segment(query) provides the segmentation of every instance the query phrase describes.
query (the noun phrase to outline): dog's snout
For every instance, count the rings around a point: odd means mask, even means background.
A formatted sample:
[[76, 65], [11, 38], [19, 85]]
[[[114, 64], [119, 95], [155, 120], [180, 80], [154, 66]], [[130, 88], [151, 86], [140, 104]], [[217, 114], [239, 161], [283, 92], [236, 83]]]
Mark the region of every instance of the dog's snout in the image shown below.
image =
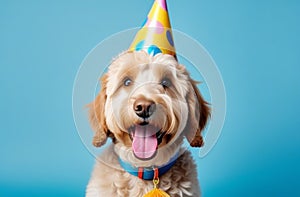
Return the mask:
[[139, 117], [144, 118], [148, 118], [152, 115], [155, 110], [155, 103], [153, 101], [145, 99], [146, 98], [140, 98], [135, 101], [133, 107], [135, 112]]

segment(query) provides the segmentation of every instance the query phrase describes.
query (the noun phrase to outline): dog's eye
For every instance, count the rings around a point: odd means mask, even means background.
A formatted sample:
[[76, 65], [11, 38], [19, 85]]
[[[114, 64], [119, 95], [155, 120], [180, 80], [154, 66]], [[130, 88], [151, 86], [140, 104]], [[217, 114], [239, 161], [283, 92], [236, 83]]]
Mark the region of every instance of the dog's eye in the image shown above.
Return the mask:
[[128, 78], [125, 78], [124, 81], [124, 86], [128, 86], [132, 84], [132, 80]]
[[167, 88], [171, 86], [172, 84], [170, 80], [171, 79], [165, 78], [163, 79], [162, 80], [160, 84], [165, 88]]

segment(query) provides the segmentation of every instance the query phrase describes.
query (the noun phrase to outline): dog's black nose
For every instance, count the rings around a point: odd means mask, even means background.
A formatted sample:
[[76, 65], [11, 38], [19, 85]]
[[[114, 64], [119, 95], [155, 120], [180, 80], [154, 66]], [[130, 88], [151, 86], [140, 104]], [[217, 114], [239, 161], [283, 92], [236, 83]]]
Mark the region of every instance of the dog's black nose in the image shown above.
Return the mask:
[[140, 117], [146, 119], [144, 118], [149, 118], [153, 113], [155, 110], [155, 103], [152, 101], [148, 100], [144, 98], [138, 98], [134, 103], [133, 107], [136, 114]]

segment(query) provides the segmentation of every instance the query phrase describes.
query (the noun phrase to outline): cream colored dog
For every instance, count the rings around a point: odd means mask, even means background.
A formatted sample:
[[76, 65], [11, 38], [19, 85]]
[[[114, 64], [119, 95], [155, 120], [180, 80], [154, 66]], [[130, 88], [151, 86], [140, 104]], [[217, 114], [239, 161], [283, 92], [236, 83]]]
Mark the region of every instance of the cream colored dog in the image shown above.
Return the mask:
[[[189, 151], [181, 145], [186, 137], [192, 147], [199, 147], [203, 145], [201, 131], [205, 126], [210, 113], [210, 109], [197, 88], [195, 82], [190, 77], [184, 66], [180, 65], [173, 56], [161, 53], [154, 56], [150, 55], [143, 51], [127, 52], [122, 54], [112, 62], [107, 73], [102, 77], [101, 90], [95, 101], [89, 104], [90, 112], [90, 121], [95, 134], [93, 141], [94, 146], [99, 147], [106, 143], [107, 138], [111, 137], [113, 142], [98, 158], [86, 191], [86, 196], [126, 196], [137, 197], [142, 196], [153, 189], [152, 178], [145, 180], [141, 179], [140, 172], [129, 172], [135, 169], [146, 169], [163, 168], [164, 172], [159, 174], [159, 188], [172, 196], [200, 196], [200, 191], [196, 167]], [[130, 166], [129, 171], [123, 164]]]

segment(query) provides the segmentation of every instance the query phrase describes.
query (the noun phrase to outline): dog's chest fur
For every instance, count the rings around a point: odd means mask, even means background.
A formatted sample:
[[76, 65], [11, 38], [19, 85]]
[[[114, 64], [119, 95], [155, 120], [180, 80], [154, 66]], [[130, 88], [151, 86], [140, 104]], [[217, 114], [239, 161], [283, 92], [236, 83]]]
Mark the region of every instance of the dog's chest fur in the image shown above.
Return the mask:
[[[113, 196], [124, 197], [128, 196], [141, 197], [153, 188], [153, 184], [152, 181], [142, 180], [135, 176], [131, 175], [123, 170], [120, 170], [121, 168], [117, 158], [117, 155], [112, 152], [105, 151], [99, 158], [99, 161], [97, 161], [89, 183], [87, 187], [86, 196]], [[158, 187], [172, 196], [176, 197], [191, 196], [195, 197], [200, 195], [199, 183], [197, 179], [197, 175], [196, 166], [189, 151], [185, 151], [177, 160], [175, 164], [167, 173], [160, 177], [160, 182]]]

